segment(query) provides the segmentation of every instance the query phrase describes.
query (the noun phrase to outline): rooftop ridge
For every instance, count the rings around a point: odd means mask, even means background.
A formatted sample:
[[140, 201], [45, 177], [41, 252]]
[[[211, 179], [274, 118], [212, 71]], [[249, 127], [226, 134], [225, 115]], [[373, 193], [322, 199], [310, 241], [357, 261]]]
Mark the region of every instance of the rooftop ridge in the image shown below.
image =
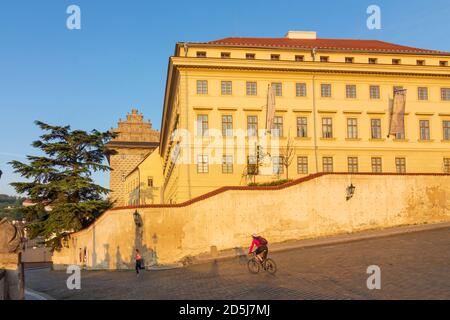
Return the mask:
[[427, 54], [450, 55], [450, 52], [443, 51], [439, 50], [419, 48], [376, 39], [360, 39], [338, 38], [299, 39], [278, 37], [274, 38], [266, 37], [226, 37], [220, 39], [203, 42], [188, 42], [192, 44], [223, 45], [245, 46], [264, 47], [293, 48], [312, 48], [336, 50], [340, 50], [344, 51], [353, 50], [372, 52], [389, 52], [410, 53]]

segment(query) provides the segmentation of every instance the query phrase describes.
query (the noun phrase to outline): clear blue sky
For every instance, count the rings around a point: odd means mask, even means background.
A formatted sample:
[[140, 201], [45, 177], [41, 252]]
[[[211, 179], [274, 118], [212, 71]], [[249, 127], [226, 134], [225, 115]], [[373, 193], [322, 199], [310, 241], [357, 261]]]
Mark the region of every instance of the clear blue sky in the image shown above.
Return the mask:
[[[24, 155], [35, 153], [30, 144], [40, 133], [33, 124], [34, 119], [54, 124], [70, 124], [73, 128], [89, 130], [94, 128], [105, 130], [110, 128], [133, 107], [137, 107], [159, 129], [168, 57], [173, 53], [176, 41], [207, 41], [230, 36], [282, 37], [289, 30], [312, 30], [318, 32], [319, 37], [377, 39], [413, 46], [450, 51], [449, 30], [450, 4], [448, 0], [409, 1], [391, 0], [360, 0], [322, 1], [284, 1], [239, 1], [235, 0], [221, 1], [79, 0], [49, 0], [42, 1], [4, 0], [0, 4], [0, 168], [5, 173], [0, 182], [0, 193], [15, 194], [8, 184], [19, 179], [6, 163], [13, 159], [24, 160]], [[370, 31], [366, 28], [366, 9], [371, 4], [380, 5], [382, 12], [382, 30]], [[71, 30], [66, 29], [66, 8], [73, 3], [81, 7], [82, 30]], [[95, 175], [101, 185], [108, 185], [107, 175]]]

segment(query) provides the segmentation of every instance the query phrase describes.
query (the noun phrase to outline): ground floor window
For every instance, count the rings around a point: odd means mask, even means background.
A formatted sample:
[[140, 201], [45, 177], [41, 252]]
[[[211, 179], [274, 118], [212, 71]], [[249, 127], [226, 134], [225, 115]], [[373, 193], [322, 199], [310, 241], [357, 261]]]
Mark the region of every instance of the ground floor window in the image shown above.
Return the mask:
[[232, 155], [225, 155], [223, 156], [222, 167], [222, 173], [227, 174], [232, 174], [233, 172], [233, 159]]
[[406, 159], [404, 158], [397, 158], [395, 159], [396, 163], [396, 169], [397, 173], [406, 173]]
[[297, 168], [298, 174], [307, 174], [308, 172], [308, 157], [304, 156], [301, 156], [297, 157]]
[[323, 157], [323, 172], [333, 172], [333, 158], [331, 157]]
[[200, 173], [208, 173], [209, 166], [208, 165], [208, 155], [198, 155], [197, 162], [197, 172]]
[[357, 173], [358, 171], [358, 158], [356, 157], [348, 157], [348, 172], [351, 173]]
[[444, 158], [444, 173], [450, 174], [450, 158]]
[[283, 157], [281, 156], [275, 156], [271, 159], [273, 159], [273, 173], [278, 175], [279, 174], [283, 174], [284, 170], [283, 169]]
[[375, 173], [381, 173], [382, 171], [382, 161], [381, 157], [373, 157], [371, 163], [372, 161], [372, 172]]

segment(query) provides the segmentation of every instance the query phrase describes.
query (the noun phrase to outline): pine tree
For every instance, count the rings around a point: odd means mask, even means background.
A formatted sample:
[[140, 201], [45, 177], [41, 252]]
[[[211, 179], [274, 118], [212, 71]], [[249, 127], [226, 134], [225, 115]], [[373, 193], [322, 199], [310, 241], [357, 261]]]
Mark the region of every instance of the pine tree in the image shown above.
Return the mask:
[[94, 183], [91, 177], [93, 172], [110, 170], [109, 166], [103, 164], [105, 158], [114, 152], [106, 148], [105, 144], [115, 137], [114, 133], [108, 132], [71, 130], [70, 126], [52, 126], [36, 120], [36, 125], [46, 132], [38, 140], [33, 142], [32, 146], [41, 150], [44, 156], [27, 156], [28, 164], [17, 161], [10, 162], [15, 172], [26, 178], [29, 182], [16, 182], [11, 184], [19, 194], [26, 194], [34, 205], [22, 209], [25, 217], [29, 223], [27, 227], [30, 238], [43, 237], [50, 248], [57, 249], [61, 247], [62, 238], [69, 234], [87, 227], [106, 210], [111, 207], [110, 201], [104, 198], [110, 191]]

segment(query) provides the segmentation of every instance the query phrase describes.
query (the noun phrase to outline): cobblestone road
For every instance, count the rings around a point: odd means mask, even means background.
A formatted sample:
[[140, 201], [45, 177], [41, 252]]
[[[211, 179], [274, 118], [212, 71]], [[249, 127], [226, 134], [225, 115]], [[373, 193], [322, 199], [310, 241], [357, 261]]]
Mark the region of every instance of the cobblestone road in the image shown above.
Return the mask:
[[[161, 271], [145, 271], [138, 279], [132, 271], [109, 272], [103, 271], [87, 271], [82, 273], [82, 289], [70, 291], [66, 287], [67, 275], [63, 272], [54, 272], [47, 269], [31, 270], [26, 271], [26, 286], [34, 290], [45, 293], [57, 299], [450, 299], [450, 228], [449, 228], [327, 246], [292, 250], [270, 254], [278, 266], [278, 272], [274, 277], [264, 272], [257, 275], [249, 274], [246, 268], [246, 258], [221, 261], [214, 263], [192, 266], [187, 268]], [[381, 290], [368, 290], [366, 286], [367, 277], [366, 270], [369, 265], [378, 265], [381, 269]]]

